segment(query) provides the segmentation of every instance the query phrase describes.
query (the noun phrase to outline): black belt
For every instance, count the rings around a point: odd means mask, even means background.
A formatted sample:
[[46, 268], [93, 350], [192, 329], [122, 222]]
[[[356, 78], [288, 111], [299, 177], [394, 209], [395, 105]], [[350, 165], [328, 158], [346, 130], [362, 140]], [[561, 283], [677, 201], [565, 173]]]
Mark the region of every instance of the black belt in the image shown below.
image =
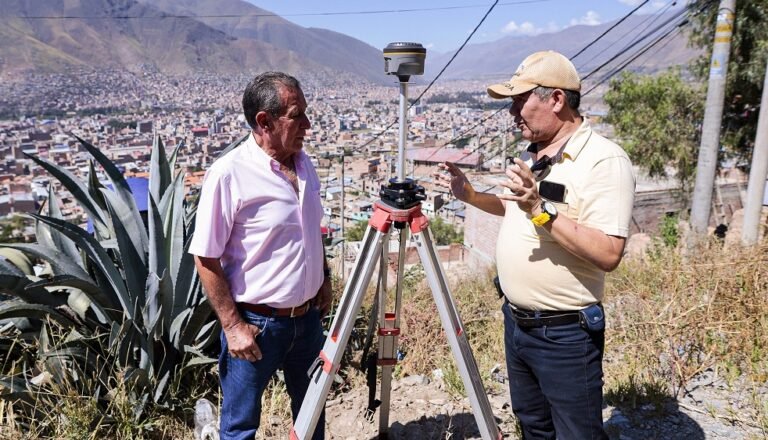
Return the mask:
[[507, 301], [506, 304], [509, 308], [512, 317], [519, 327], [529, 328], [547, 326], [558, 326], [580, 322], [580, 315], [578, 311], [531, 311], [517, 308]]

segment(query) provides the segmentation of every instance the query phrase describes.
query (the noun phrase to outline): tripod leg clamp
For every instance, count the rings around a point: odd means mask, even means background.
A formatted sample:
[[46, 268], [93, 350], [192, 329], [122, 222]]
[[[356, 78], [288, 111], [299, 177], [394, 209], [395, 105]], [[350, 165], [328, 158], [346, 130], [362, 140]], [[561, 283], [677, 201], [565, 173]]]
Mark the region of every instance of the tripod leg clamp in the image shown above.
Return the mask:
[[323, 371], [330, 375], [335, 375], [339, 369], [339, 365], [335, 365], [327, 357], [322, 350], [317, 357], [310, 367], [308, 371], [308, 377], [312, 378], [318, 368], [322, 368]]

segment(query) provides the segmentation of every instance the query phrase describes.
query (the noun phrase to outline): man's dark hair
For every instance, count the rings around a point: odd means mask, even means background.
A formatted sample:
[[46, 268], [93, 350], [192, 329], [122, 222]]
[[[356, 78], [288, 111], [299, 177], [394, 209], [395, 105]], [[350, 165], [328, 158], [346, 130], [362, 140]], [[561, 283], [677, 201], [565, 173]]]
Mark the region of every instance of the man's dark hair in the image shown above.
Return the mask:
[[[566, 100], [566, 105], [577, 113], [579, 112], [580, 100], [580, 92], [570, 90], [560, 89], [564, 92]], [[534, 94], [542, 100], [548, 99], [556, 89], [542, 86], [538, 86], [532, 90], [533, 95]]]
[[295, 78], [287, 74], [280, 72], [265, 72], [258, 75], [250, 81], [245, 90], [242, 102], [244, 115], [247, 122], [251, 128], [256, 128], [257, 124], [255, 118], [257, 113], [263, 111], [267, 112], [276, 117], [281, 113], [282, 105], [279, 94], [279, 89], [280, 85], [289, 89], [296, 90], [302, 90], [299, 81]]

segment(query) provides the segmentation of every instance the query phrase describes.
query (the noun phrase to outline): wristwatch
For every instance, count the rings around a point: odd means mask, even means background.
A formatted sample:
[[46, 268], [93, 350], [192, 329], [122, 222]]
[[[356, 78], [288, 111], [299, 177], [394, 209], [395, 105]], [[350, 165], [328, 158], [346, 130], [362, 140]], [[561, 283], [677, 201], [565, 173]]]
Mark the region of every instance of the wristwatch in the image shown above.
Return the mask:
[[544, 199], [541, 204], [541, 213], [530, 220], [534, 223], [534, 225], [541, 227], [554, 220], [557, 216], [558, 212], [554, 204]]

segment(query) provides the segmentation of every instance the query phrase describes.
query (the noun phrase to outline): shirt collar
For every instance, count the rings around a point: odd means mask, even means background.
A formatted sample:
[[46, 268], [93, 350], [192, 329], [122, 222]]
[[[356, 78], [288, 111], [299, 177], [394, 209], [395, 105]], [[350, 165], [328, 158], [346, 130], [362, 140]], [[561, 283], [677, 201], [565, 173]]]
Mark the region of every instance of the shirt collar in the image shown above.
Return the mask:
[[586, 117], [584, 117], [582, 123], [578, 128], [571, 136], [571, 137], [567, 143], [563, 152], [563, 156], [575, 160], [582, 150], [591, 136], [592, 132], [590, 125]]

